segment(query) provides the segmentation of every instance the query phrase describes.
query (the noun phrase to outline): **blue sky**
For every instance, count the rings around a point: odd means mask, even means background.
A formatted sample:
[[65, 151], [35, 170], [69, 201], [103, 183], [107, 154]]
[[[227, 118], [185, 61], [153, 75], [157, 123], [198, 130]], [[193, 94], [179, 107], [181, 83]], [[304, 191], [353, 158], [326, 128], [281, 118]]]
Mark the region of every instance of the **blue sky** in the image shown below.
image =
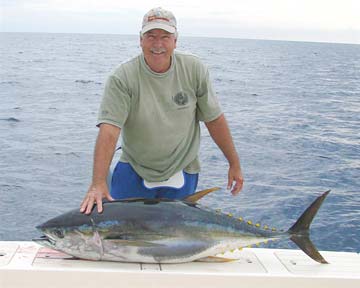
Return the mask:
[[360, 1], [356, 0], [242, 0], [200, 1], [188, 0], [183, 1], [104, 0], [1, 0], [1, 23], [0, 32], [53, 32], [72, 33], [139, 34], [142, 16], [151, 8], [159, 6], [171, 10], [177, 18], [179, 34], [185, 36], [228, 37], [254, 39], [273, 39], [303, 41], [354, 43], [360, 44]]

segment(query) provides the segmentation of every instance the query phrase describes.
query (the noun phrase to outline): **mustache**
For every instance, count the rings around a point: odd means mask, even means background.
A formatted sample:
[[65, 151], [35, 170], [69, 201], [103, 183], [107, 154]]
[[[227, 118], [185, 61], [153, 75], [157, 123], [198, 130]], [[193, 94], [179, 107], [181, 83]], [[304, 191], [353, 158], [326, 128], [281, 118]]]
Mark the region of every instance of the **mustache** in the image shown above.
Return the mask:
[[151, 48], [150, 51], [154, 53], [165, 53], [167, 50], [164, 48]]

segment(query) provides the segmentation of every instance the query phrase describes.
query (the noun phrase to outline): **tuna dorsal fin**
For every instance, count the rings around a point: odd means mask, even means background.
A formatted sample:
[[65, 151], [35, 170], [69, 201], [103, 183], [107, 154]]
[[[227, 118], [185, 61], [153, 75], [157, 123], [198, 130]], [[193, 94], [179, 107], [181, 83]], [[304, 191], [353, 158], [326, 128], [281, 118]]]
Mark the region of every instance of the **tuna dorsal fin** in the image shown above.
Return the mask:
[[212, 187], [214, 188], [207, 189], [200, 191], [197, 192], [183, 199], [183, 201], [194, 203], [195, 203], [200, 199], [206, 195], [212, 192], [216, 191], [220, 189], [219, 187]]

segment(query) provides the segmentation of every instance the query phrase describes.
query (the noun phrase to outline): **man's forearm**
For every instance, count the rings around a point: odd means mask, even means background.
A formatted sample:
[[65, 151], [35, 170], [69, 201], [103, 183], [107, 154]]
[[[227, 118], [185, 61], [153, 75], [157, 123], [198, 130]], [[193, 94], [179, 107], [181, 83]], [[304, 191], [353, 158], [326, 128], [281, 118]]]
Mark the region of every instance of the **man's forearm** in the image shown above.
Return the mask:
[[224, 154], [228, 161], [231, 166], [238, 166], [240, 169], [240, 163], [238, 155], [235, 148], [229, 128], [226, 120], [224, 114], [223, 114], [214, 120], [206, 123], [205, 124], [212, 138]]
[[107, 176], [109, 169], [115, 150], [116, 145], [120, 132], [120, 128], [114, 126], [109, 124], [101, 124], [95, 147], [94, 157], [93, 172], [93, 184], [102, 183], [106, 182]]

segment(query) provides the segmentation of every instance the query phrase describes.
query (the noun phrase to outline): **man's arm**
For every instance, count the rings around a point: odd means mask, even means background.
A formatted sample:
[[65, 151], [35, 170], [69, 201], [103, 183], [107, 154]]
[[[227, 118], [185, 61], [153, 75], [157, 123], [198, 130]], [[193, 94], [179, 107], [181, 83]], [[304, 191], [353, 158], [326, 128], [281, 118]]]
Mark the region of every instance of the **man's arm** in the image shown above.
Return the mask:
[[94, 155], [93, 172], [92, 182], [86, 195], [81, 203], [80, 212], [90, 214], [95, 203], [97, 204], [97, 209], [100, 214], [103, 210], [102, 203], [102, 199], [105, 198], [110, 201], [114, 200], [110, 195], [106, 180], [109, 170], [110, 165], [114, 154], [117, 141], [120, 134], [121, 129], [113, 125], [102, 123], [100, 127], [95, 147]]
[[[243, 187], [243, 181], [244, 181], [241, 169], [240, 162], [238, 155], [235, 148], [229, 128], [226, 120], [223, 114], [214, 120], [206, 123], [205, 124], [212, 138], [217, 145], [221, 150], [225, 156], [229, 163], [228, 182], [227, 190], [232, 188], [231, 192], [233, 195], [237, 195]], [[235, 186], [232, 185], [235, 180]]]

